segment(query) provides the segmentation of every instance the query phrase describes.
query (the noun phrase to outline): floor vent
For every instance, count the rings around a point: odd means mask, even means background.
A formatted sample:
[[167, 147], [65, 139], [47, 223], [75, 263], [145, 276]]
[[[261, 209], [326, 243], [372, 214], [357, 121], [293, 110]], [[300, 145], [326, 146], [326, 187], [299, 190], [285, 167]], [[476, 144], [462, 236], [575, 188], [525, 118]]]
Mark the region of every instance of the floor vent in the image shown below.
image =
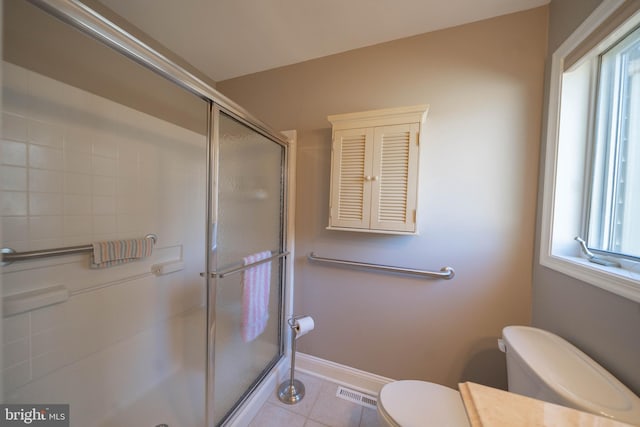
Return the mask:
[[355, 403], [368, 408], [375, 409], [377, 405], [377, 401], [376, 397], [372, 396], [350, 389], [346, 388], [342, 386], [338, 386], [336, 397]]

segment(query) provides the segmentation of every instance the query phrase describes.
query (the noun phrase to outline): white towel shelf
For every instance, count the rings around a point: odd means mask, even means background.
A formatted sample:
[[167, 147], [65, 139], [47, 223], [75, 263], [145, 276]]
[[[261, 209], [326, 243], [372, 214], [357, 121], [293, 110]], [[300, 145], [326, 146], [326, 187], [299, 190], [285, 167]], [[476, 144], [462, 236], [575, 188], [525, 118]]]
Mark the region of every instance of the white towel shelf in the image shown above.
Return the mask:
[[8, 296], [2, 298], [3, 306], [3, 316], [5, 317], [33, 310], [47, 306], [64, 302], [69, 299], [69, 292], [63, 285], [59, 285]]
[[158, 275], [164, 275], [172, 273], [183, 270], [185, 265], [183, 261], [179, 260], [171, 261], [156, 264], [152, 265], [150, 270], [153, 274]]

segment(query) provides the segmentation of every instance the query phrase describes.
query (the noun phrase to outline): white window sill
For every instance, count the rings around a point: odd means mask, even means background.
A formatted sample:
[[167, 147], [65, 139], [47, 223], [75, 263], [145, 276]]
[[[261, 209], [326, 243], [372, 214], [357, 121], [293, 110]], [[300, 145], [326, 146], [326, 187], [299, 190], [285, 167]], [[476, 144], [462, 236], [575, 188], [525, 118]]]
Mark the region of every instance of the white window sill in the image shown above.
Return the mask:
[[640, 302], [640, 263], [627, 262], [622, 259], [623, 268], [615, 267], [609, 267], [589, 262], [587, 259], [573, 256], [566, 256], [550, 255], [541, 257], [541, 264], [547, 267], [603, 289], [632, 300], [636, 302]]

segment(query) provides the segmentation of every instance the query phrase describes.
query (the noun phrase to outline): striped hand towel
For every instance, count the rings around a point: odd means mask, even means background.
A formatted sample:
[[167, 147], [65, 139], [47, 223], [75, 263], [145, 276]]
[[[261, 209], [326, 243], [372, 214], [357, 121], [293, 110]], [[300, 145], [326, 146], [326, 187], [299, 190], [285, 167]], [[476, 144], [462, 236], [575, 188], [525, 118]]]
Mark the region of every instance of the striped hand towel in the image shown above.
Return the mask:
[[[271, 275], [271, 262], [265, 262], [244, 271], [243, 280], [243, 311], [242, 334], [244, 342], [249, 342], [255, 339], [263, 332], [266, 327], [268, 319], [269, 299]], [[248, 256], [243, 259], [245, 265], [247, 265], [271, 257], [271, 251], [265, 251]]]
[[97, 242], [92, 244], [93, 250], [90, 261], [90, 267], [96, 269], [105, 268], [130, 262], [140, 258], [151, 256], [154, 243], [154, 240], [150, 238], [142, 238], [140, 239], [118, 240]]

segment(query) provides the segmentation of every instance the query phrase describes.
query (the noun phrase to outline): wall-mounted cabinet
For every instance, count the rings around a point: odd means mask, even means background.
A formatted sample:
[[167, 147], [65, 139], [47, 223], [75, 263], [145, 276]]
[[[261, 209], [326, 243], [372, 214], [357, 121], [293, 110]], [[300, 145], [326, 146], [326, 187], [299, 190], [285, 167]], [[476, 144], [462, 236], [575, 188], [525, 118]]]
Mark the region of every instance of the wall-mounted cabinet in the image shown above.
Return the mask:
[[421, 130], [428, 110], [428, 105], [415, 106], [327, 116], [332, 125], [332, 151], [329, 229], [394, 234], [417, 234], [417, 212], [419, 151]]

